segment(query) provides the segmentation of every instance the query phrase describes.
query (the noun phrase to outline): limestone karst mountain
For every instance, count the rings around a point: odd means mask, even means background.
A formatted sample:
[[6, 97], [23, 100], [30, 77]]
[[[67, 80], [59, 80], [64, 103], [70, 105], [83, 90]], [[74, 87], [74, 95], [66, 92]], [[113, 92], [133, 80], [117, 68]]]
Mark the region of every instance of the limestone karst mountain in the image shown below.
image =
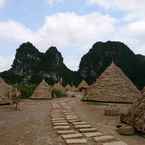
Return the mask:
[[98, 78], [110, 64], [112, 61], [113, 60], [116, 65], [120, 67], [128, 78], [140, 89], [142, 89], [145, 85], [145, 60], [145, 56], [141, 55], [136, 55], [128, 46], [121, 42], [113, 41], [109, 41], [105, 42], [96, 42], [91, 48], [81, 59], [80, 65], [79, 68], [79, 73], [81, 77], [82, 80], [86, 80], [88, 84], [91, 84], [95, 82], [96, 80], [96, 78]]
[[112, 61], [112, 64], [108, 67], [107, 68], [100, 76], [96, 81], [96, 83], [89, 87], [88, 92], [88, 100], [100, 101], [107, 102], [133, 102], [139, 98], [141, 98], [141, 94], [140, 92], [128, 78], [118, 66], [116, 66]]
[[141, 90], [145, 84], [145, 56], [141, 55], [136, 55], [124, 44], [120, 42], [109, 41], [107, 42], [99, 42], [95, 43], [88, 53], [84, 55], [81, 59], [80, 65], [78, 71], [72, 71], [66, 67], [63, 61], [63, 57], [56, 47], [50, 47], [46, 52], [42, 53], [30, 42], [24, 43], [17, 49], [14, 61], [11, 68], [8, 70], [0, 73], [0, 76], [4, 78], [9, 84], [30, 84], [35, 85], [39, 83], [44, 78], [49, 84], [53, 84], [59, 82], [62, 77], [63, 81], [63, 85], [69, 84], [73, 85], [78, 86], [81, 81], [85, 80], [89, 85], [95, 82], [96, 78], [98, 78], [106, 68], [113, 60], [123, 71], [129, 79], [133, 81], [136, 86]]
[[51, 93], [51, 88], [44, 79], [36, 88], [34, 91], [33, 95], [30, 97], [33, 99], [51, 99], [52, 98]]
[[1, 77], [0, 79], [0, 104], [4, 104], [11, 103], [11, 99], [10, 95], [11, 93], [12, 87], [5, 82]]
[[49, 84], [53, 84], [63, 79], [64, 84], [70, 84], [74, 82], [75, 82], [76, 78], [78, 78], [77, 72], [74, 72], [67, 68], [63, 61], [63, 58], [61, 54], [56, 47], [50, 47], [47, 51], [43, 53], [38, 50], [32, 43], [28, 42], [26, 43], [24, 43], [17, 49], [14, 61], [13, 62], [12, 67], [7, 71], [0, 73], [0, 77], [1, 75], [5, 80], [11, 84], [37, 84], [43, 79], [45, 79]]

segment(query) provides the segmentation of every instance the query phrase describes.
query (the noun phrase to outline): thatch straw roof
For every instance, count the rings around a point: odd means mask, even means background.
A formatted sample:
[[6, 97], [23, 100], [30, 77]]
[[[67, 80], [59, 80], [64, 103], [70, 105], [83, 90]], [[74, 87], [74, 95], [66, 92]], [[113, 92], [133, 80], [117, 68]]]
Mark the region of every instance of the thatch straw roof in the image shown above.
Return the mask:
[[137, 100], [131, 107], [128, 112], [129, 113], [123, 114], [122, 114], [120, 118], [122, 122], [126, 123], [133, 126], [136, 130], [140, 132], [145, 133], [145, 96], [141, 97], [143, 98]]
[[95, 81], [97, 82], [90, 87], [89, 86], [88, 93], [88, 100], [100, 101], [107, 102], [133, 102], [138, 99], [136, 98], [141, 98], [141, 94], [140, 92], [131, 81], [123, 72], [120, 68], [113, 63], [101, 74], [101, 76]]
[[59, 81], [58, 83], [54, 84], [53, 89], [64, 91], [65, 91], [65, 89]]
[[0, 104], [6, 104], [11, 102], [10, 93], [12, 89], [13, 88], [9, 85], [0, 77]]
[[71, 91], [75, 92], [76, 90], [77, 92], [77, 88], [74, 86], [72, 86], [71, 89]]
[[65, 90], [67, 91], [71, 91], [71, 89], [72, 89], [70, 85], [69, 84], [65, 86]]
[[79, 89], [83, 87], [88, 87], [88, 85], [84, 79], [79, 85], [78, 87]]
[[33, 93], [32, 97], [30, 98], [39, 99], [51, 99], [51, 88], [44, 79], [36, 88]]
[[145, 96], [145, 87], [144, 87], [141, 92], [142, 92], [142, 95]]

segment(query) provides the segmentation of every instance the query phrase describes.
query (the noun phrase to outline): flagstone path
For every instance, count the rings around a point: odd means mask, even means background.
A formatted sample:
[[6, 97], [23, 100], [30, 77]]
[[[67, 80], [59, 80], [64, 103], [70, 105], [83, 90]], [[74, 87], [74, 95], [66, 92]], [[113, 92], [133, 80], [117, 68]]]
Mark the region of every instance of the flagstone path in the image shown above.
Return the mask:
[[115, 130], [115, 126], [117, 125], [119, 118], [115, 117], [111, 117], [105, 116], [103, 111], [106, 106], [97, 104], [93, 105], [88, 103], [80, 102], [80, 98], [71, 98], [62, 98], [51, 100], [25, 100], [20, 103], [20, 111], [15, 111], [13, 106], [0, 106], [0, 145], [127, 145], [144, 145], [145, 141], [143, 137], [137, 135], [131, 136], [120, 136]]
[[127, 145], [127, 143], [123, 142], [111, 135], [108, 135], [103, 133], [99, 131], [90, 124], [87, 122], [83, 120], [76, 114], [70, 104], [69, 106], [69, 103], [71, 102], [60, 101], [58, 102], [52, 102], [51, 105], [51, 121], [53, 129], [55, 130], [59, 137], [63, 140], [66, 145]]

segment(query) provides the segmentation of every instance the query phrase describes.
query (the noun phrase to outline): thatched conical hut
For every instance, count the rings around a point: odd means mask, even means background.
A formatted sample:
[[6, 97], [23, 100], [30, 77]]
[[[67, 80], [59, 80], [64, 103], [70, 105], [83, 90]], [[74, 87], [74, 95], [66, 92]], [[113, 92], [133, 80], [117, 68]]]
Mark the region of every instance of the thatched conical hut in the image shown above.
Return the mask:
[[12, 88], [12, 86], [8, 85], [0, 76], [0, 104], [7, 104], [11, 103], [12, 100], [11, 99], [10, 95]]
[[65, 91], [65, 89], [62, 85], [61, 82], [57, 82], [59, 83], [54, 84], [53, 88], [54, 90], [58, 90]]
[[30, 97], [33, 99], [51, 99], [52, 98], [51, 95], [51, 88], [44, 79], [36, 88], [34, 91], [32, 96]]
[[131, 103], [135, 101], [139, 98], [141, 98], [141, 94], [140, 92], [131, 81], [123, 72], [121, 69], [112, 62], [112, 64], [108, 67], [107, 68], [100, 76], [96, 81], [97, 82], [90, 87], [89, 87], [88, 91], [88, 95], [87, 99], [90, 100], [108, 102], [120, 102], [124, 103], [126, 102]]
[[145, 87], [142, 91], [143, 96], [135, 102], [134, 103], [129, 110], [128, 113], [124, 114], [122, 114], [120, 118], [121, 120], [121, 121], [133, 126], [136, 130], [140, 132], [145, 133]]
[[52, 88], [52, 96], [53, 98], [62, 97], [66, 96], [65, 92], [65, 88], [63, 87], [61, 82], [57, 82], [59, 83], [54, 84]]
[[71, 88], [72, 93], [73, 92], [76, 92], [77, 90], [77, 88], [73, 85]]
[[71, 91], [71, 86], [69, 84], [65, 86], [65, 90], [67, 91]]
[[81, 82], [78, 87], [78, 88], [87, 87], [88, 87], [88, 85], [86, 81], [85, 80], [81, 81]]
[[88, 88], [88, 85], [86, 81], [84, 80], [79, 84], [78, 89], [78, 91], [83, 92], [81, 91]]

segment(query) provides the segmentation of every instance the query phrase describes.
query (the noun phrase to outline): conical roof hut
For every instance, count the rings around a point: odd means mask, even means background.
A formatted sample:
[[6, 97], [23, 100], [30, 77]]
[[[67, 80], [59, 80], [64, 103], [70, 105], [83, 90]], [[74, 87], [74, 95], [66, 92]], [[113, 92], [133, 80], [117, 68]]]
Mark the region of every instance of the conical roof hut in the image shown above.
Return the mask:
[[145, 96], [145, 87], [144, 87], [141, 92], [142, 92], [142, 95]]
[[6, 104], [11, 103], [11, 100], [10, 93], [12, 89], [13, 88], [9, 85], [0, 77], [0, 104]]
[[75, 92], [76, 90], [77, 92], [77, 88], [73, 85], [71, 88], [71, 91]]
[[145, 133], [145, 96], [144, 96], [140, 99], [139, 99], [132, 105], [127, 114], [122, 114], [120, 118], [122, 122], [123, 122], [129, 125], [132, 125], [136, 130], [140, 132]]
[[68, 83], [68, 85], [66, 85], [65, 90], [67, 91], [71, 91], [71, 87]]
[[137, 100], [137, 98], [141, 98], [141, 94], [140, 92], [126, 75], [125, 75], [121, 69], [112, 62], [112, 64], [108, 67], [107, 68], [100, 76], [96, 81], [96, 83], [92, 85], [92, 86], [88, 88], [88, 95], [87, 99], [90, 100], [108, 102], [129, 102], [131, 103]]
[[79, 85], [78, 87], [79, 89], [83, 87], [88, 87], [88, 85], [84, 79]]
[[51, 87], [49, 86], [45, 80], [43, 80], [36, 88], [34, 91], [32, 96], [31, 97], [31, 98], [36, 99], [51, 99]]
[[65, 91], [65, 89], [62, 85], [61, 82], [57, 82], [59, 83], [54, 84], [53, 89], [64, 91]]

